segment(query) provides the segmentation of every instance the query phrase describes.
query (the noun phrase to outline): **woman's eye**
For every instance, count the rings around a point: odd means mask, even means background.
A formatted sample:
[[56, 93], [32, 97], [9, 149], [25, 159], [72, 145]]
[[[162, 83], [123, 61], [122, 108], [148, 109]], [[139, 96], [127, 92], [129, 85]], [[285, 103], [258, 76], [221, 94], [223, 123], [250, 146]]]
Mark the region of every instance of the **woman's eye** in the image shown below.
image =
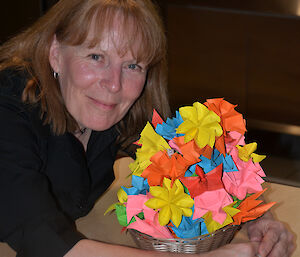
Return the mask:
[[137, 64], [129, 64], [128, 67], [129, 69], [138, 71], [142, 71], [142, 67]]
[[102, 59], [102, 56], [98, 54], [91, 54], [88, 56], [90, 56], [92, 60], [98, 61]]

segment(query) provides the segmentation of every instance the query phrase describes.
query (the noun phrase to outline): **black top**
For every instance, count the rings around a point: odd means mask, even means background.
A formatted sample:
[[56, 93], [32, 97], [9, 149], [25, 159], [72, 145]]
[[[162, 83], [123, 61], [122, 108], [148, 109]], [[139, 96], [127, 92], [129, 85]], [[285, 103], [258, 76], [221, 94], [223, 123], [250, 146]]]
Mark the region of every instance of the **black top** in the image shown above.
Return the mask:
[[107, 189], [114, 179], [113, 165], [118, 147], [115, 143], [117, 135], [115, 128], [100, 132], [92, 132], [86, 151], [76, 137], [69, 133], [59, 136], [53, 135], [48, 125], [44, 125], [40, 119], [40, 113], [39, 106], [32, 107], [21, 102], [21, 95], [27, 80], [25, 73], [11, 70], [0, 71], [0, 207], [0, 240], [8, 243], [17, 253], [17, 257], [61, 257], [85, 236], [76, 231], [74, 220], [85, 215], [89, 212], [100, 195]]

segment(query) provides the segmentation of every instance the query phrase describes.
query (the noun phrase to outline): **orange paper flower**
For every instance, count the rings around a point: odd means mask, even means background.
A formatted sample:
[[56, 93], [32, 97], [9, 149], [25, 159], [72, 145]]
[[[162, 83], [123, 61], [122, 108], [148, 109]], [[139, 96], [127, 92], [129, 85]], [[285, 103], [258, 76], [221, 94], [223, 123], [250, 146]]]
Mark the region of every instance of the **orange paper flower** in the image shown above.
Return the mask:
[[275, 203], [276, 202], [271, 202], [266, 204], [260, 205], [263, 201], [261, 200], [255, 200], [263, 193], [268, 189], [263, 189], [265, 190], [256, 193], [248, 197], [240, 204], [238, 208], [241, 211], [232, 217], [234, 220], [233, 225], [239, 225], [243, 222], [248, 222], [246, 221], [254, 220], [259, 217], [261, 216], [272, 207]]

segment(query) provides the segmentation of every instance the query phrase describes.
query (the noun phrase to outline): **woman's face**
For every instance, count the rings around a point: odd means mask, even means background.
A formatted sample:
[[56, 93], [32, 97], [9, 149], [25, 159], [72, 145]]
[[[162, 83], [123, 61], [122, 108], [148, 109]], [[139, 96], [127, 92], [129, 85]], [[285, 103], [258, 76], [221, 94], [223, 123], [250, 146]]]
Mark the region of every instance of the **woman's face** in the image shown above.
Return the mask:
[[[103, 34], [100, 44], [90, 49], [87, 43], [79, 46], [68, 46], [60, 44], [55, 38], [51, 46], [49, 60], [54, 71], [59, 73], [59, 81], [63, 98], [67, 109], [81, 127], [85, 127], [99, 131], [106, 130], [121, 120], [142, 92], [146, 77], [147, 68], [145, 63], [137, 63], [130, 50], [120, 55], [118, 52], [118, 45], [122, 43], [120, 36], [118, 23], [116, 24], [111, 32]], [[133, 52], [138, 48], [138, 42], [133, 47]], [[93, 33], [90, 33], [88, 39], [93, 37]]]

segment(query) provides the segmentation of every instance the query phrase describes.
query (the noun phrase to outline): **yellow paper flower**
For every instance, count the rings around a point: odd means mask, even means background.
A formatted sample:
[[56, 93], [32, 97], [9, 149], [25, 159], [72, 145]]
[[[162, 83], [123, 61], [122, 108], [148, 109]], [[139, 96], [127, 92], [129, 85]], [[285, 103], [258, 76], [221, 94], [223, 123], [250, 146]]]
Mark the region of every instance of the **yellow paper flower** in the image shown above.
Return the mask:
[[215, 136], [219, 137], [224, 133], [220, 124], [220, 118], [217, 114], [209, 110], [205, 105], [198, 103], [200, 102], [196, 102], [191, 106], [183, 107], [179, 109], [179, 113], [184, 121], [177, 129], [176, 133], [185, 134], [184, 138], [186, 143], [194, 139], [197, 145], [201, 148], [206, 147], [204, 146], [208, 145], [213, 148], [215, 141]]
[[255, 142], [247, 144], [243, 146], [241, 146], [237, 145], [238, 153], [240, 159], [246, 162], [248, 162], [251, 157], [254, 163], [262, 161], [267, 156], [263, 155], [259, 155], [254, 153], [255, 150], [256, 152], [257, 147], [257, 143]]
[[232, 207], [236, 202], [234, 202], [229, 205], [222, 208], [227, 215], [227, 216], [224, 222], [221, 224], [214, 220], [213, 220], [211, 211], [208, 212], [204, 215], [201, 217], [203, 218], [206, 225], [207, 229], [209, 233], [212, 233], [217, 230], [223, 227], [232, 223], [233, 221], [232, 217], [241, 211], [236, 208]]
[[136, 152], [136, 160], [128, 166], [133, 173], [133, 175], [140, 176], [144, 170], [145, 169], [151, 164], [150, 158], [156, 153], [161, 150], [170, 149], [170, 147], [163, 137], [157, 134], [149, 122], [147, 122], [147, 123], [142, 132], [141, 131], [141, 136], [138, 143], [142, 144], [141, 148], [138, 148]]
[[117, 196], [120, 203], [128, 202], [127, 201], [128, 197], [127, 193], [122, 189], [124, 188], [120, 188], [117, 193]]
[[121, 188], [120, 188], [117, 193], [117, 198], [118, 196], [119, 203], [114, 203], [110, 205], [104, 213], [105, 216], [108, 212], [112, 212], [111, 211], [116, 209], [116, 205], [120, 205], [125, 206], [125, 204], [123, 203], [127, 202], [128, 196], [126, 192]]
[[182, 185], [179, 180], [175, 180], [173, 186], [171, 186], [171, 180], [164, 177], [163, 183], [163, 187], [157, 186], [150, 187], [150, 193], [154, 198], [149, 199], [145, 204], [147, 207], [158, 210], [159, 208], [159, 222], [162, 227], [168, 224], [171, 219], [177, 228], [180, 224], [182, 219], [182, 215], [188, 217], [192, 216], [192, 206], [194, 205], [194, 201], [188, 194], [184, 193], [184, 189]]

